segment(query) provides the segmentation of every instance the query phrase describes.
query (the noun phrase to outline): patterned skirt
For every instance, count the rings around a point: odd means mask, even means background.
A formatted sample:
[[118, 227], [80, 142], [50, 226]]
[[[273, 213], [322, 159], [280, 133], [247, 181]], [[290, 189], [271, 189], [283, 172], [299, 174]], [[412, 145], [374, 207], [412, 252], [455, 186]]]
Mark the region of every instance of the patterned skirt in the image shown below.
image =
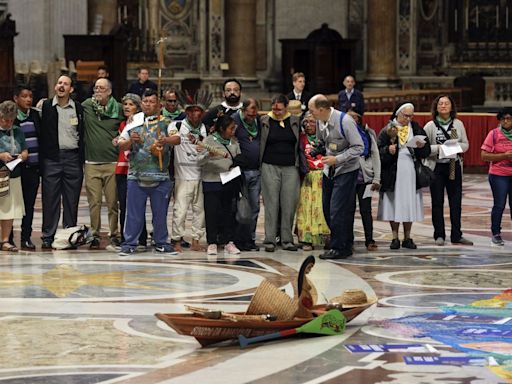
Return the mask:
[[324, 218], [322, 206], [322, 184], [323, 170], [311, 170], [305, 177], [301, 186], [296, 220], [298, 240], [304, 243], [309, 243], [315, 245], [323, 245], [326, 237], [331, 233]]

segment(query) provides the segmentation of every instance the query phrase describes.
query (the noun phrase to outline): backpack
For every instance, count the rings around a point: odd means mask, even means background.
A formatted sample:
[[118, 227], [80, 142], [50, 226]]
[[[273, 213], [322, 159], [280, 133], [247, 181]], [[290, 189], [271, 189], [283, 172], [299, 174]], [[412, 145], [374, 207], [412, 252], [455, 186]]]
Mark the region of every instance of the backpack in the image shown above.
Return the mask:
[[62, 250], [67, 249], [74, 249], [79, 246], [89, 243], [94, 239], [92, 232], [87, 226], [83, 225], [82, 226], [78, 226], [62, 229], [57, 230], [52, 245], [54, 249]]
[[[359, 133], [362, 139], [364, 145], [364, 149], [362, 154], [361, 156], [365, 158], [369, 158], [371, 154], [371, 139], [369, 133], [362, 127], [358, 124], [356, 124]], [[346, 113], [345, 112], [341, 112], [340, 123], [340, 131], [343, 137], [346, 139], [343, 126], [342, 121]]]

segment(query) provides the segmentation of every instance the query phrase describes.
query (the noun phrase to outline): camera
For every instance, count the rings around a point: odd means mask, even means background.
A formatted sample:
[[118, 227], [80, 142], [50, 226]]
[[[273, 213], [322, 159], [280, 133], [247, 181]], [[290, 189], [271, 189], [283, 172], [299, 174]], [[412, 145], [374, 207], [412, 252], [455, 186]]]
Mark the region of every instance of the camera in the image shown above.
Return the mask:
[[323, 143], [319, 143], [315, 146], [314, 146], [310, 152], [310, 156], [314, 158], [318, 156], [319, 155], [325, 156], [326, 154], [326, 148], [324, 144]]

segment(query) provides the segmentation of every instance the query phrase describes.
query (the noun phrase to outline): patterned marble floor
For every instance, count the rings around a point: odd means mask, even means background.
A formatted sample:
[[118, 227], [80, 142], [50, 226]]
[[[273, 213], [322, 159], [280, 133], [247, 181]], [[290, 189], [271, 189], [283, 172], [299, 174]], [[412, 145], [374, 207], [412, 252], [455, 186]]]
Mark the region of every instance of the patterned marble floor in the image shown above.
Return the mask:
[[[433, 312], [442, 304], [466, 304], [475, 300], [488, 298], [512, 286], [512, 254], [509, 241], [503, 248], [491, 247], [489, 237], [491, 197], [485, 175], [466, 175], [464, 186], [463, 228], [465, 236], [476, 242], [474, 247], [453, 246], [435, 247], [430, 220], [430, 195], [425, 193], [425, 222], [413, 224], [413, 236], [419, 247], [414, 251], [390, 251], [388, 245], [391, 238], [388, 223], [375, 222], [375, 236], [379, 246], [379, 252], [367, 253], [362, 243], [362, 226], [359, 219], [356, 223], [356, 254], [348, 260], [334, 262], [318, 260], [310, 276], [323, 303], [323, 297], [335, 297], [348, 288], [361, 288], [369, 295], [379, 297], [379, 302], [350, 323], [342, 336], [291, 339], [270, 342], [242, 350], [236, 344], [204, 349], [192, 338], [178, 335], [153, 316], [158, 312], [182, 312], [187, 304], [231, 311], [244, 310], [259, 283], [267, 278], [292, 296], [296, 288], [296, 272], [307, 253], [278, 251], [273, 254], [262, 252], [243, 253], [239, 260], [219, 256], [217, 261], [208, 261], [204, 254], [186, 252], [176, 257], [164, 257], [148, 252], [124, 258], [106, 250], [90, 251], [86, 248], [70, 251], [2, 253], [0, 260], [0, 384], [39, 383], [69, 384], [110, 383], [136, 384], [145, 383], [281, 383], [502, 383], [507, 381], [483, 366], [447, 366], [405, 365], [400, 352], [355, 354], [347, 351], [345, 344], [372, 344], [413, 342], [382, 326], [377, 321], [418, 313]], [[508, 209], [503, 222], [505, 240], [512, 241], [510, 215]], [[87, 201], [84, 194], [80, 208], [80, 223], [88, 223]], [[453, 355], [453, 350], [431, 340], [432, 345], [443, 355]], [[40, 228], [40, 206], [38, 206], [34, 228]], [[262, 237], [261, 219], [257, 234]]]

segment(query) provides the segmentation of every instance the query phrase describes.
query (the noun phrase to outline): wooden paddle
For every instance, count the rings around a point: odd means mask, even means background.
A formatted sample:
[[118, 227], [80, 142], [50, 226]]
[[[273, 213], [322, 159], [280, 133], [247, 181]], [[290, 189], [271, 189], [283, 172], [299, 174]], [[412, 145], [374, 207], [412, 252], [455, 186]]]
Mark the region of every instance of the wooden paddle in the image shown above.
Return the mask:
[[243, 348], [251, 344], [263, 341], [286, 337], [300, 333], [308, 333], [324, 335], [335, 335], [342, 334], [345, 329], [346, 318], [338, 309], [333, 309], [319, 316], [305, 324], [297, 328], [285, 330], [265, 335], [247, 338], [242, 335], [238, 336], [240, 347]]

